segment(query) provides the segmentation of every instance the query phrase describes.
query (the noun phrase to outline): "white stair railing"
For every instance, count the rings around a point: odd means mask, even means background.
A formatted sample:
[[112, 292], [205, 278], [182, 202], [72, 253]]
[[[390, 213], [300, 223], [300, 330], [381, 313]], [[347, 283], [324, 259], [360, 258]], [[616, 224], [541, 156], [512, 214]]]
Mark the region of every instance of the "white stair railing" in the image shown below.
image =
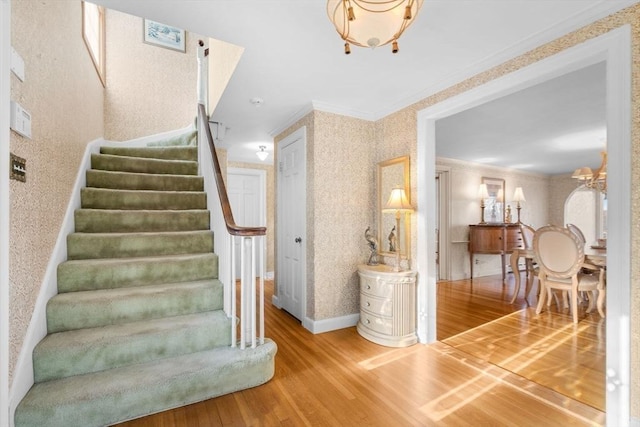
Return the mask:
[[[208, 82], [208, 50], [200, 40], [198, 50], [198, 115], [197, 119], [198, 139], [198, 153], [200, 172], [204, 178], [208, 206], [210, 213], [210, 222], [214, 237], [214, 248], [218, 256], [219, 280], [224, 284], [224, 311], [234, 321], [239, 320], [240, 339], [238, 341], [236, 324], [231, 329], [231, 346], [243, 349], [249, 344], [252, 348], [264, 343], [264, 251], [266, 227], [242, 227], [235, 224], [210, 127], [206, 106]], [[240, 277], [236, 278], [236, 242], [239, 242], [240, 270]], [[236, 280], [240, 279], [240, 305], [237, 304]], [[256, 276], [259, 284], [256, 290]]]

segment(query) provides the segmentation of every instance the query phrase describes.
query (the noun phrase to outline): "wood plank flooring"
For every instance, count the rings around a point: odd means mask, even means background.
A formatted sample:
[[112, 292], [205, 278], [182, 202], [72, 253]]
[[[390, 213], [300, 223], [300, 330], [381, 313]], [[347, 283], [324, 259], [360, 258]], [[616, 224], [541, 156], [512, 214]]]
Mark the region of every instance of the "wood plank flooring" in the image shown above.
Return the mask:
[[[311, 334], [293, 317], [271, 305], [272, 283], [267, 282], [266, 303], [266, 334], [278, 344], [275, 377], [265, 385], [120, 424], [120, 427], [288, 426], [574, 426], [604, 425], [605, 416], [595, 405], [586, 404], [522, 376], [547, 373], [558, 378], [569, 378], [566, 370], [553, 371], [554, 362], [547, 368], [521, 361], [536, 359], [530, 352], [553, 354], [554, 359], [571, 359], [569, 365], [578, 365], [588, 358], [585, 351], [581, 356], [568, 354], [556, 347], [553, 340], [541, 341], [540, 336], [516, 333], [516, 325], [531, 321], [526, 302], [520, 297], [513, 306], [505, 302], [511, 296], [495, 278], [486, 282], [476, 279], [473, 283], [451, 282], [441, 285], [438, 293], [439, 317], [438, 328], [444, 337], [441, 342], [398, 349], [376, 345], [359, 336], [355, 327], [317, 335]], [[554, 329], [568, 315], [552, 311], [541, 317], [540, 323]], [[604, 340], [595, 330], [590, 337], [591, 352], [604, 354]], [[579, 348], [581, 338], [573, 338], [572, 327], [561, 325], [560, 341], [576, 341]], [[583, 378], [570, 377], [568, 395]], [[467, 302], [458, 308], [447, 307], [447, 301], [457, 305], [459, 296]], [[461, 323], [475, 329], [456, 335]], [[506, 327], [494, 320], [510, 313]], [[486, 321], [498, 329], [497, 333], [479, 326]], [[488, 340], [474, 348], [473, 340]], [[580, 330], [586, 323], [580, 322], [575, 329]], [[507, 369], [521, 370], [519, 375]], [[465, 298], [464, 286], [470, 287]], [[536, 363], [544, 359], [538, 356]]]

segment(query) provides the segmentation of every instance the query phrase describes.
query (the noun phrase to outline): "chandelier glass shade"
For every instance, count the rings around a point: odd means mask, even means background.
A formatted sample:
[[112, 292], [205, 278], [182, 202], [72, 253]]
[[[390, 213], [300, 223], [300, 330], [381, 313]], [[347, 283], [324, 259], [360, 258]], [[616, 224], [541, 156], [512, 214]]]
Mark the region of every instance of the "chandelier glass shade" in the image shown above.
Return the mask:
[[262, 161], [265, 161], [268, 156], [269, 153], [264, 150], [266, 150], [266, 146], [262, 145], [260, 146], [259, 147], [259, 151], [256, 152], [257, 157]]
[[604, 150], [601, 154], [602, 160], [600, 167], [594, 172], [588, 167], [583, 167], [576, 169], [572, 175], [572, 178], [577, 179], [580, 184], [586, 187], [606, 193], [607, 187], [607, 154]]
[[327, 7], [328, 15], [340, 36], [345, 42], [345, 54], [351, 53], [350, 44], [363, 47], [369, 47], [373, 48], [391, 43], [393, 53], [398, 53], [398, 40], [405, 30], [413, 23], [424, 0], [327, 0]]

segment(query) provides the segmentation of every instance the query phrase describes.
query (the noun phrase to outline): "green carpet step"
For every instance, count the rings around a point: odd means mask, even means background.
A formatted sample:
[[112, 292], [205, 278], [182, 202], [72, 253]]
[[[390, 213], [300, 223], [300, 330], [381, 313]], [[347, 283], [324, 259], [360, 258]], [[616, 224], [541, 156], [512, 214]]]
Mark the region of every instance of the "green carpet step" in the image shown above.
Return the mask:
[[119, 232], [133, 232], [137, 231], [144, 232], [180, 231], [201, 230], [208, 230], [210, 226], [210, 214], [208, 210], [201, 209], [187, 210], [119, 210], [97, 209], [79, 209], [74, 212], [75, 222], [75, 231], [88, 233]]
[[200, 231], [158, 232], [126, 233], [72, 233], [67, 236], [67, 260], [111, 258], [142, 257], [185, 254], [208, 253], [213, 252], [213, 236], [211, 231], [207, 230]]
[[222, 309], [223, 303], [223, 291], [221, 283], [217, 279], [178, 283], [171, 283], [134, 287], [57, 294], [49, 300], [46, 308], [48, 334], [86, 328], [93, 328], [139, 321], [204, 312]]
[[206, 192], [188, 192], [123, 190], [92, 188], [81, 188], [81, 208], [104, 209], [133, 209], [138, 210], [142, 209], [157, 210], [203, 209], [206, 209]]
[[198, 175], [198, 162], [182, 160], [170, 160], [121, 156], [102, 154], [91, 154], [91, 165], [92, 169], [142, 173], [183, 175]]
[[91, 169], [86, 172], [86, 186], [89, 187], [119, 189], [138, 190], [182, 191], [204, 191], [204, 182], [202, 177], [191, 175], [179, 175], [139, 173], [108, 171]]
[[213, 311], [109, 326], [68, 331], [47, 335], [36, 347], [33, 353], [34, 374], [36, 383], [131, 365], [174, 356], [208, 350], [218, 347], [231, 345], [231, 321], [222, 310]]
[[108, 425], [181, 406], [264, 384], [274, 376], [274, 359], [278, 348], [274, 342], [266, 340], [264, 344], [252, 349], [244, 349], [227, 347], [116, 369], [35, 384], [15, 410], [15, 427], [39, 426], [58, 427], [80, 426], [87, 427]]
[[180, 282], [218, 278], [218, 256], [214, 253], [206, 253], [204, 254], [190, 254], [144, 257], [116, 258], [77, 260], [69, 260], [59, 264], [57, 270], [58, 293], [103, 289], [122, 288], [164, 283]]
[[198, 152], [196, 146], [187, 146], [181, 147], [177, 146], [173, 147], [108, 147], [104, 146], [99, 149], [101, 154], [117, 155], [131, 157], [136, 157], [151, 158], [173, 160], [179, 160], [198, 161]]

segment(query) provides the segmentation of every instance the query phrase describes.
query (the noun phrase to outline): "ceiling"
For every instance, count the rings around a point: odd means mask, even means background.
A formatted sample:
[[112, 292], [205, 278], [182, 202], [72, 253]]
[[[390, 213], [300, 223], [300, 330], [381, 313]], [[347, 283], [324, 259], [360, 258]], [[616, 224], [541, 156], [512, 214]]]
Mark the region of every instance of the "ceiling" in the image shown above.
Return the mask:
[[[273, 137], [313, 109], [333, 112], [369, 120], [377, 120], [464, 79], [638, 1], [632, 0], [426, 0], [415, 22], [399, 40], [400, 53], [393, 55], [388, 45], [372, 50], [353, 46], [351, 55], [343, 54], [343, 44], [327, 16], [325, 0], [158, 0], [152, 1], [94, 0], [106, 7], [183, 28], [191, 32], [244, 47], [244, 53], [211, 119], [228, 127], [222, 144], [228, 149], [228, 160], [258, 162], [255, 153], [260, 145], [266, 145], [269, 152], [273, 151]], [[465, 159], [510, 167], [527, 164], [527, 170], [559, 174], [562, 152], [574, 159], [579, 158], [568, 151], [558, 151], [555, 165], [535, 153], [561, 147], [560, 136], [593, 131], [601, 145], [584, 156], [597, 164], [602, 143], [604, 88], [603, 71], [595, 67], [527, 91], [442, 120], [438, 125], [438, 155], [455, 158], [473, 154]], [[249, 101], [257, 96], [265, 101], [258, 108]], [[496, 154], [495, 147], [500, 147], [500, 157]]]

